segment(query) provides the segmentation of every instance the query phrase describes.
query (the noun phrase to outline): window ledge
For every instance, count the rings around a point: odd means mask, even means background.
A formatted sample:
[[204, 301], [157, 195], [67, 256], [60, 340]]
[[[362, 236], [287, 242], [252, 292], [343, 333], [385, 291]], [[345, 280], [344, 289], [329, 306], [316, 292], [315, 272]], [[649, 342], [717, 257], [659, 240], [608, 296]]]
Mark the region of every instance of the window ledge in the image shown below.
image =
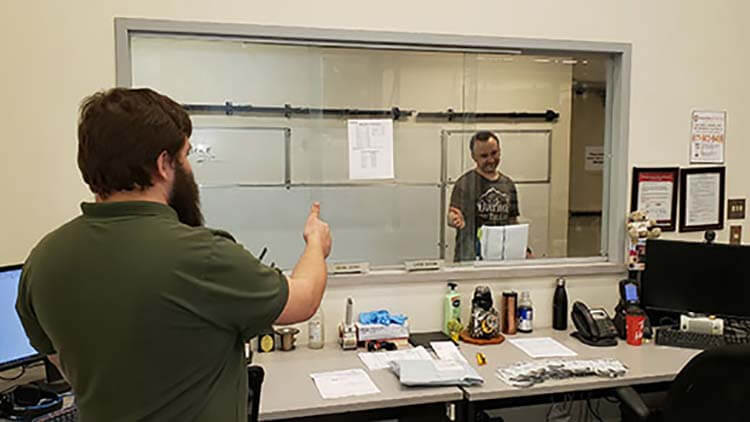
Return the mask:
[[365, 274], [353, 274], [337, 275], [329, 274], [328, 285], [334, 285], [400, 283], [439, 282], [453, 281], [545, 277], [552, 276], [601, 275], [616, 274], [623, 275], [628, 270], [623, 263], [606, 262], [605, 258], [582, 258], [580, 259], [552, 259], [541, 261], [537, 264], [481, 264], [473, 266], [466, 266], [446, 267], [440, 270], [408, 272], [404, 270], [373, 270]]

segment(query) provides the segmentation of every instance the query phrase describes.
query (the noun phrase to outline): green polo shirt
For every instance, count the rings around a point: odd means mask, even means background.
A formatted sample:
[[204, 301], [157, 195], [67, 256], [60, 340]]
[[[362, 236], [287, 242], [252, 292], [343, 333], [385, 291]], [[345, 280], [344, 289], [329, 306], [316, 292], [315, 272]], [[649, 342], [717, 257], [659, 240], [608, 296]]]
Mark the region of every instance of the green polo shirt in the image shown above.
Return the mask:
[[245, 249], [220, 232], [181, 225], [173, 208], [153, 202], [121, 202], [117, 203], [82, 203], [83, 214], [46, 236], [32, 251], [24, 267], [16, 307], [32, 346], [45, 355], [58, 353], [65, 373], [74, 390], [82, 422], [115, 421], [246, 421], [247, 379], [243, 342], [270, 325], [280, 314], [288, 298], [288, 282], [281, 273], [262, 264]]

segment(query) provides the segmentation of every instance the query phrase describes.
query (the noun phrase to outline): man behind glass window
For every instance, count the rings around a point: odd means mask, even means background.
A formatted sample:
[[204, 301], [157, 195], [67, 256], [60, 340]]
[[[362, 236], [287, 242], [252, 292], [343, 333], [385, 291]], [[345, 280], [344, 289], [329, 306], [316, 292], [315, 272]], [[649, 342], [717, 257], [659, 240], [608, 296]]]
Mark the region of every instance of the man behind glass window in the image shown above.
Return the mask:
[[456, 236], [454, 262], [476, 260], [479, 251], [477, 231], [482, 225], [493, 226], [518, 224], [519, 209], [516, 188], [513, 181], [507, 176], [498, 171], [501, 155], [500, 142], [498, 136], [489, 131], [479, 131], [471, 137], [469, 144], [472, 158], [477, 166], [473, 169], [468, 171], [457, 180], [452, 191], [447, 219], [448, 225], [456, 229]]
[[[78, 167], [97, 200], [81, 204], [82, 214], [43, 238], [32, 251], [24, 266], [16, 307], [32, 346], [56, 364], [73, 387], [81, 421], [245, 421], [247, 417], [247, 376], [243, 343], [274, 323], [285, 324], [306, 320], [317, 311], [326, 283], [326, 260], [331, 248], [330, 228], [319, 219], [320, 204], [313, 205], [304, 227], [305, 250], [289, 277], [262, 264], [225, 232], [204, 228], [197, 187], [188, 158], [192, 125], [188, 114], [174, 101], [151, 90], [116, 88], [84, 99], [78, 125]], [[252, 219], [253, 209], [243, 210]]]

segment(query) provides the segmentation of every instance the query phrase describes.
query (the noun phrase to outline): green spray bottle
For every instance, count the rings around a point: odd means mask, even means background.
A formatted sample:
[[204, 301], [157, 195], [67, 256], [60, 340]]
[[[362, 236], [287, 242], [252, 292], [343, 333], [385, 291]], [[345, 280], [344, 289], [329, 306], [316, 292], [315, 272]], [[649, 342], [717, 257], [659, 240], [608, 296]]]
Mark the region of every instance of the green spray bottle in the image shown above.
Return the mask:
[[459, 334], [463, 327], [460, 322], [461, 306], [460, 294], [456, 290], [457, 284], [450, 282], [448, 285], [449, 289], [444, 298], [444, 311], [443, 332], [455, 340], [457, 340]]

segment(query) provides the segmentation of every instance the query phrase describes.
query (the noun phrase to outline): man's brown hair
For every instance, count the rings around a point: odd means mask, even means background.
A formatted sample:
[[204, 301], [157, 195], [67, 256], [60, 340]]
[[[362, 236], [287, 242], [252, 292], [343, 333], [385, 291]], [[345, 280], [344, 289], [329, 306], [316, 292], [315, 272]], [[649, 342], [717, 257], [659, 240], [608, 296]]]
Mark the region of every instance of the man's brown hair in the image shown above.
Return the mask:
[[114, 192], [148, 188], [153, 185], [152, 178], [157, 170], [156, 165], [158, 156], [165, 150], [173, 160], [192, 133], [192, 126], [189, 116], [181, 106], [169, 98], [148, 88], [138, 89], [115, 88], [97, 93], [84, 99], [81, 105], [78, 126], [78, 165], [84, 180], [89, 186], [92, 192], [106, 198]]
[[469, 146], [472, 153], [474, 152], [474, 146], [477, 141], [486, 142], [493, 138], [497, 142], [499, 147], [500, 142], [497, 135], [490, 131], [483, 130], [475, 133], [470, 139]]

